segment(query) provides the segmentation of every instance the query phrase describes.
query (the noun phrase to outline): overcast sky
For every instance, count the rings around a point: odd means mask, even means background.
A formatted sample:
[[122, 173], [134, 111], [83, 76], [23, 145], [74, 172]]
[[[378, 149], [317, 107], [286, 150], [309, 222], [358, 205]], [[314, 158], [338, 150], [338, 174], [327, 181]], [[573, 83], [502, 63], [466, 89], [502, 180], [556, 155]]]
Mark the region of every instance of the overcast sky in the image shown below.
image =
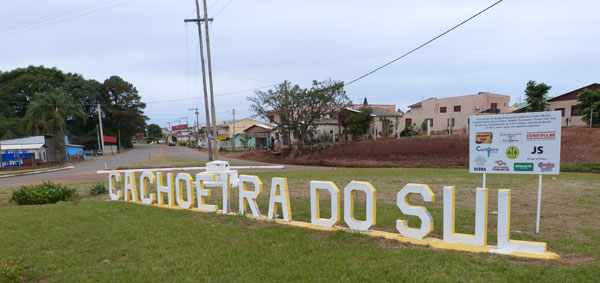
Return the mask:
[[[218, 95], [280, 83], [285, 79], [308, 88], [312, 80], [331, 79], [349, 81], [399, 56], [492, 4], [495, 0], [368, 1], [246, 0], [208, 0], [210, 18], [215, 16], [210, 30], [218, 121], [231, 118], [231, 109], [236, 108], [238, 119], [251, 116], [246, 96], [254, 95], [252, 91], [226, 95]], [[149, 0], [3, 0], [0, 4], [0, 70], [5, 71], [30, 65], [42, 65], [76, 73], [101, 82], [114, 74], [134, 84], [147, 104], [145, 112], [150, 121], [164, 127], [188, 116], [191, 125], [196, 116], [188, 108], [201, 108], [200, 122], [204, 123], [204, 104], [202, 99], [197, 27], [193, 24], [184, 24], [183, 19], [196, 17], [194, 0], [153, 1]], [[359, 104], [365, 96], [371, 104], [394, 104], [403, 110], [424, 98], [465, 95], [485, 91], [511, 96], [511, 105], [524, 97], [523, 90], [527, 81], [531, 79], [551, 85], [551, 96], [557, 95], [599, 81], [600, 1], [516, 0], [506, 0], [477, 18], [422, 49], [371, 75], [346, 87], [347, 95]], [[191, 99], [177, 102], [155, 103], [173, 99]]]

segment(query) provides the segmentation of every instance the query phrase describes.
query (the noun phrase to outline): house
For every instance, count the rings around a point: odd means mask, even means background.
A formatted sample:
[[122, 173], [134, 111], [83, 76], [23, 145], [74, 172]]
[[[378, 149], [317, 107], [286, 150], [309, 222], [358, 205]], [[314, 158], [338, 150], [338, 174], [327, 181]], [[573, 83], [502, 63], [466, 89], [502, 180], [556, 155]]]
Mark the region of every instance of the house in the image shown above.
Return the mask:
[[465, 132], [468, 124], [468, 117], [477, 115], [509, 113], [509, 108], [510, 96], [485, 92], [480, 92], [476, 94], [444, 98], [433, 98], [427, 99], [409, 106], [410, 110], [406, 113], [402, 119], [402, 125], [407, 127], [414, 124], [418, 128], [422, 130], [426, 130], [426, 128], [421, 129], [421, 125], [427, 125], [423, 122], [426, 120], [430, 122], [430, 128], [432, 132]]
[[82, 145], [78, 145], [69, 143], [69, 141], [68, 136], [65, 136], [65, 144], [66, 158], [67, 162], [71, 162], [82, 161], [86, 159], [86, 158], [83, 151], [84, 146]]
[[31, 160], [28, 162], [32, 162], [32, 159], [39, 160], [44, 163], [50, 163], [58, 161], [54, 140], [52, 135], [42, 135], [38, 136], [33, 136], [22, 138], [6, 140], [0, 141], [0, 150], [2, 154], [2, 167], [11, 166], [24, 166], [24, 160]]
[[[401, 118], [403, 117], [403, 113], [395, 111], [395, 105], [391, 105], [391, 107], [379, 107], [376, 105], [362, 105], [359, 107], [346, 107], [344, 112], [339, 115], [338, 120], [339, 124], [343, 126], [345, 120], [348, 116], [348, 114], [359, 113], [363, 107], [367, 107], [372, 110], [371, 119], [368, 135], [372, 137], [393, 136], [397, 135], [399, 130], [401, 131], [403, 127], [398, 130], [398, 126], [401, 122]], [[348, 135], [348, 131], [345, 129], [341, 132], [346, 136]]]
[[231, 141], [232, 137], [237, 134], [242, 133], [247, 129], [252, 126], [258, 124], [265, 124], [262, 122], [248, 118], [243, 118], [245, 119], [226, 121], [217, 124], [217, 133], [221, 140], [227, 141]]
[[552, 98], [547, 101], [550, 103], [549, 108], [552, 111], [561, 111], [562, 119], [561, 123], [563, 127], [572, 126], [588, 126], [582, 119], [583, 115], [576, 105], [578, 104], [577, 98], [578, 94], [582, 92], [586, 89], [594, 91], [600, 90], [600, 84], [594, 83], [589, 85], [566, 93]]
[[254, 139], [254, 149], [266, 149], [270, 143], [273, 136], [272, 136], [275, 126], [267, 124], [255, 124], [242, 131], [246, 134], [246, 136], [250, 137]]

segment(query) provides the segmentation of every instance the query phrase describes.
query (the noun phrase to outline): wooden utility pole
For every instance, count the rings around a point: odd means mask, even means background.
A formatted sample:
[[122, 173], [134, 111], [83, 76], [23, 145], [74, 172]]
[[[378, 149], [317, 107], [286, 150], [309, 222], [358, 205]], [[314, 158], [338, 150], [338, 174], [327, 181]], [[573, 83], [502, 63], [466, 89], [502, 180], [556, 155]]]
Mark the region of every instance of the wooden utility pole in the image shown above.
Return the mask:
[[[203, 47], [202, 33], [201, 24], [200, 10], [198, 0], [195, 0], [197, 18], [189, 20], [184, 20], [184, 22], [196, 22], [198, 27], [199, 41], [200, 52], [202, 71], [203, 84], [204, 100], [206, 116], [206, 120], [207, 130], [211, 130], [210, 116], [208, 100], [208, 94], [206, 82], [206, 78], [205, 63]], [[211, 141], [208, 137], [207, 139], [207, 143], [209, 159], [211, 161], [213, 161], [213, 153]], [[207, 20], [206, 18], [203, 20]]]
[[196, 119], [196, 142], [198, 147], [200, 145], [199, 140], [199, 128], [200, 130], [199, 123], [199, 119], [198, 117], [199, 113], [198, 108], [192, 108], [188, 110], [195, 111]]
[[232, 151], [235, 152], [235, 107], [232, 111], [233, 117], [232, 128], [233, 126], [232, 143]]
[[[208, 20], [209, 22], [208, 16], [207, 1], [203, 0], [204, 12], [204, 19], [206, 38], [206, 44], [208, 64], [208, 71], [210, 91], [211, 104], [212, 120], [213, 126], [212, 130], [213, 136], [213, 140], [215, 144], [215, 157], [218, 161], [219, 157], [219, 152], [218, 139], [216, 125], [216, 118], [214, 98], [214, 92], [212, 74], [211, 56], [210, 47], [209, 33]], [[195, 1], [198, 3], [198, 0]]]
[[99, 103], [97, 105], [97, 110], [99, 118], [100, 140], [101, 138], [101, 149], [104, 157], [104, 148], [105, 148], [103, 132], [102, 117], [101, 107]]

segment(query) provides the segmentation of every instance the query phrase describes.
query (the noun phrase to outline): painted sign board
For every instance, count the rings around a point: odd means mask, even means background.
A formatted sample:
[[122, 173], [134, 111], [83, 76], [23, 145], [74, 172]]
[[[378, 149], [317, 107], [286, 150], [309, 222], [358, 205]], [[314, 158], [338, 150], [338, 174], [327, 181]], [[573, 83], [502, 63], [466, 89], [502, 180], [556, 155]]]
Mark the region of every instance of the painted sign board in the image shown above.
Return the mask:
[[188, 124], [184, 124], [180, 125], [175, 125], [171, 127], [172, 131], [176, 131], [187, 130], [188, 128]]
[[554, 111], [550, 112], [538, 112], [510, 114], [471, 116], [469, 120], [470, 137], [469, 142], [470, 151], [469, 160], [470, 173], [499, 173], [522, 174], [559, 174], [560, 169], [561, 119], [561, 111]]
[[2, 167], [8, 167], [23, 166], [23, 160], [26, 159], [30, 159], [32, 155], [28, 152], [24, 150], [8, 150], [6, 151], [2, 151]]

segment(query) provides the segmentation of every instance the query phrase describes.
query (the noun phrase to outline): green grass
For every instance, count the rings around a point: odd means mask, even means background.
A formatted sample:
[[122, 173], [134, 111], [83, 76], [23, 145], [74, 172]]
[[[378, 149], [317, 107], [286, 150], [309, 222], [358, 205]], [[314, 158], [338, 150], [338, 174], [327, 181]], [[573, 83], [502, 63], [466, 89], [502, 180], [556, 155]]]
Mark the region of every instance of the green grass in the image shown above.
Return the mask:
[[596, 173], [600, 173], [600, 162], [579, 162], [575, 163], [565, 163], [561, 164], [561, 168], [560, 168], [562, 172], [583, 172]]
[[[18, 206], [4, 202], [0, 202], [0, 259], [13, 258], [21, 260], [26, 280], [71, 281], [308, 281], [558, 281], [595, 281], [600, 275], [600, 234], [599, 229], [600, 213], [598, 209], [600, 176], [596, 174], [566, 173], [554, 177], [546, 175], [542, 225], [542, 233], [537, 235], [532, 232], [535, 218], [535, 195], [538, 176], [488, 176], [490, 191], [490, 212], [495, 210], [496, 188], [513, 188], [512, 229], [522, 233], [513, 231], [512, 238], [547, 242], [550, 250], [561, 254], [561, 260], [532, 260], [499, 255], [444, 251], [340, 231], [326, 232], [292, 227], [240, 217], [159, 208], [128, 203], [104, 201], [106, 196], [85, 199], [80, 201], [38, 206]], [[377, 230], [395, 231], [395, 220], [407, 218], [395, 207], [395, 193], [407, 182], [428, 183], [436, 195], [435, 203], [425, 205], [434, 218], [434, 237], [442, 238], [442, 199], [441, 189], [444, 184], [457, 186], [457, 232], [472, 233], [474, 222], [474, 188], [480, 181], [481, 176], [468, 173], [461, 169], [332, 169], [319, 171], [275, 171], [252, 173], [260, 176], [265, 186], [258, 204], [262, 214], [267, 214], [270, 179], [275, 176], [287, 176], [290, 189], [293, 220], [310, 221], [310, 207], [307, 195], [310, 180], [333, 180], [341, 190], [351, 179], [371, 181], [377, 190]], [[488, 243], [495, 244], [496, 215], [490, 213]], [[214, 188], [208, 203], [221, 205], [221, 189]], [[93, 182], [77, 186], [82, 196], [88, 195]], [[237, 212], [237, 188], [232, 191], [232, 209]], [[328, 215], [328, 201], [320, 201], [323, 218]], [[356, 218], [364, 217], [364, 206], [358, 201]], [[418, 226], [418, 219], [409, 218], [409, 225]], [[418, 199], [410, 199], [414, 203], [420, 203]]]
[[[165, 156], [159, 156], [154, 158], [130, 164], [114, 168], [120, 170], [130, 169], [153, 168], [185, 167], [201, 167], [205, 166], [208, 161], [204, 160], [191, 159], [175, 157]], [[230, 162], [230, 166], [243, 166], [254, 165], [249, 163], [242, 163]]]

